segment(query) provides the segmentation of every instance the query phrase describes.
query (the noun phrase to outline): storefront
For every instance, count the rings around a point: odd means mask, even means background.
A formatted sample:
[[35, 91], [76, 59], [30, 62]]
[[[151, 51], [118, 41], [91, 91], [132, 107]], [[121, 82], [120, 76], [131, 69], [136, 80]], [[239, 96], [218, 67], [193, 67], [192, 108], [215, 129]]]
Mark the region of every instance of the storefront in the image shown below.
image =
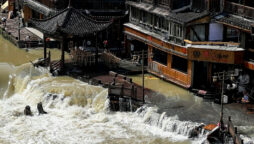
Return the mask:
[[243, 63], [244, 50], [241, 48], [236, 47], [238, 46], [226, 46], [204, 45], [193, 45], [189, 47], [188, 48], [188, 59], [192, 61], [193, 65], [193, 68], [192, 85], [195, 89], [196, 88], [204, 89], [209, 88], [212, 82], [212, 77], [215, 73], [225, 71], [232, 71], [237, 68], [241, 67]]
[[[125, 36], [126, 52], [130, 53], [133, 48], [133, 44], [135, 50], [135, 43], [139, 43], [139, 45], [141, 45], [140, 43], [142, 43], [148, 47], [148, 52], [147, 56], [148, 64], [148, 71], [153, 74], [161, 78], [179, 85], [185, 88], [189, 88], [191, 85], [191, 71], [192, 65], [191, 61], [187, 59], [187, 51], [185, 47], [183, 46], [177, 45], [164, 40], [161, 36], [156, 34], [152, 34], [148, 31], [144, 29], [140, 29], [140, 27], [133, 26], [132, 24], [125, 24], [124, 30]], [[135, 42], [135, 41], [139, 41], [140, 42]]]

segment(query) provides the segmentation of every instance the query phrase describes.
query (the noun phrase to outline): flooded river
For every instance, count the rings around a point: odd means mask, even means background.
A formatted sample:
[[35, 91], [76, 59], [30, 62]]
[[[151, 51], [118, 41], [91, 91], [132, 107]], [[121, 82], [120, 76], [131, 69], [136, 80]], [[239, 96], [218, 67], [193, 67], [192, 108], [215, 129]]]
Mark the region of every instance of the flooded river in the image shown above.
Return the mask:
[[[218, 123], [220, 116], [221, 105], [216, 104], [212, 101], [203, 99], [202, 97], [196, 96], [192, 93], [182, 88], [160, 79], [147, 73], [144, 77], [145, 87], [157, 92], [151, 96], [147, 99], [148, 103], [158, 106], [158, 112], [161, 113], [166, 112], [167, 116], [172, 117], [177, 116], [180, 121], [190, 121], [200, 123], [208, 124], [212, 123], [214, 124]], [[238, 104], [225, 104], [224, 107], [224, 121], [227, 121], [227, 117], [231, 116], [233, 123], [237, 126], [239, 130], [245, 137], [243, 137], [246, 143], [254, 143], [254, 115], [250, 115], [246, 113], [244, 109]], [[135, 76], [131, 76], [134, 82], [142, 86], [142, 75], [137, 75]]]
[[[197, 139], [188, 139], [191, 130], [202, 123], [208, 123], [208, 120], [216, 119], [217, 115], [209, 114], [207, 118], [196, 118], [201, 114], [191, 117], [190, 115], [199, 112], [204, 112], [197, 109], [208, 109], [204, 106], [210, 106], [215, 111], [218, 106], [212, 106], [211, 102], [205, 105], [201, 98], [193, 96], [192, 94], [185, 90], [148, 75], [146, 81], [146, 87], [156, 90], [159, 93], [145, 99], [152, 104], [135, 112], [110, 112], [108, 109], [107, 89], [97, 86], [93, 86], [83, 82], [67, 77], [52, 77], [45, 68], [34, 68], [29, 61], [33, 61], [38, 58], [42, 57], [43, 53], [42, 49], [25, 50], [19, 49], [0, 37], [0, 143], [7, 144], [48, 143], [61, 143], [65, 144], [78, 143], [82, 143], [86, 144], [93, 143], [114, 143], [118, 144], [141, 143], [149, 143], [153, 144], [162, 143], [168, 144], [172, 143], [177, 144], [202, 143], [205, 138], [205, 134], [201, 134]], [[48, 115], [39, 115], [36, 106], [41, 101]], [[53, 59], [60, 59], [60, 51], [55, 49], [50, 49]], [[25, 116], [23, 112], [26, 105], [30, 105], [33, 116]], [[246, 125], [252, 125], [247, 119], [242, 128], [250, 133], [253, 129], [246, 129]], [[140, 76], [136, 76], [132, 79], [138, 83], [141, 82]], [[250, 138], [245, 138], [250, 142]]]

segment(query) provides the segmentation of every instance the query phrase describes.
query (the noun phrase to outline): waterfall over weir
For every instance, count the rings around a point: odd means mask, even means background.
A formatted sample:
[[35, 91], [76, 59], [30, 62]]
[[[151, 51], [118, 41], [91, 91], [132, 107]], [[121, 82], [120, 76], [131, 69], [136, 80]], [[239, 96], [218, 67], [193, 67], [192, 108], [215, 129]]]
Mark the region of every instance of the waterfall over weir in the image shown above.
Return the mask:
[[[29, 64], [25, 64], [15, 68], [15, 70], [9, 77], [9, 82], [4, 95], [0, 99], [0, 143], [8, 144], [19, 143], [64, 143], [68, 144], [73, 143], [158, 143], [177, 143], [181, 144], [192, 143], [199, 143], [204, 140], [205, 135], [202, 135], [195, 139], [189, 141], [188, 137], [193, 129], [200, 124], [187, 121], [180, 121], [177, 116], [171, 117], [167, 117], [165, 113], [158, 114], [156, 107], [143, 107], [134, 112], [110, 112], [108, 109], [107, 89], [97, 86], [93, 86], [83, 82], [67, 77], [52, 77], [45, 69], [39, 68], [35, 68]], [[36, 106], [38, 102], [42, 102], [44, 109], [49, 114], [39, 115]], [[30, 105], [33, 116], [25, 116], [23, 112], [26, 105]]]

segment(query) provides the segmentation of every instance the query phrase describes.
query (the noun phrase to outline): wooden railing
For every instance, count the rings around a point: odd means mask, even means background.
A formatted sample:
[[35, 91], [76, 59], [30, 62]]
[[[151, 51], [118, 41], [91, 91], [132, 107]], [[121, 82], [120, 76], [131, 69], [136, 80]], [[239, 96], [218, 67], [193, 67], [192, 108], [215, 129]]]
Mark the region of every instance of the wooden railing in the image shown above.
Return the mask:
[[241, 43], [227, 42], [219, 42], [205, 41], [195, 41], [195, 42], [185, 39], [184, 42], [188, 43], [186, 44], [200, 45], [217, 45], [232, 46], [239, 46], [240, 44]]
[[124, 87], [124, 85], [120, 85], [120, 86], [110, 84], [109, 86], [108, 93], [109, 95], [113, 95], [119, 97], [123, 97], [130, 98], [136, 100], [137, 100], [137, 88], [134, 87], [134, 85], [131, 85], [131, 87]]
[[109, 52], [103, 52], [100, 57], [100, 58], [106, 66], [113, 68], [117, 66], [118, 66], [118, 65], [121, 60], [121, 59], [114, 55], [113, 53]]
[[246, 6], [239, 4], [231, 2], [227, 2], [226, 0], [224, 10], [227, 12], [238, 15], [248, 18], [254, 18], [254, 8], [247, 6]]
[[56, 71], [60, 71], [63, 66], [63, 61], [61, 60], [53, 62], [50, 64], [50, 71], [53, 71], [51, 72]]
[[228, 131], [229, 133], [232, 137], [235, 144], [243, 144], [243, 141], [240, 137], [237, 131], [237, 130], [236, 126], [235, 128], [231, 120], [231, 117], [229, 117], [228, 120]]
[[95, 64], [96, 62], [96, 55], [93, 53], [88, 51], [84, 51], [79, 49], [71, 49], [71, 52], [70, 53], [72, 57], [72, 59], [74, 63], [79, 65], [82, 66], [91, 66]]

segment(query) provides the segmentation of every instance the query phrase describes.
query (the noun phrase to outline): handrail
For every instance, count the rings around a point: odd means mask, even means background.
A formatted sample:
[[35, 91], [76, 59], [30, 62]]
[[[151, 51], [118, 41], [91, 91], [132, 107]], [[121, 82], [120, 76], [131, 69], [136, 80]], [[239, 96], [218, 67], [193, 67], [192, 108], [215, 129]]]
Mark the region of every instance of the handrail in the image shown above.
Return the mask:
[[230, 116], [228, 119], [228, 131], [229, 133], [232, 137], [235, 144], [243, 144], [243, 142], [239, 135], [237, 131], [237, 130], [236, 126], [235, 128], [232, 122]]
[[205, 41], [196, 41], [194, 42], [186, 39], [183, 41], [189, 44], [196, 45], [226, 45], [239, 46], [240, 44], [241, 43], [229, 42], [219, 42]]

